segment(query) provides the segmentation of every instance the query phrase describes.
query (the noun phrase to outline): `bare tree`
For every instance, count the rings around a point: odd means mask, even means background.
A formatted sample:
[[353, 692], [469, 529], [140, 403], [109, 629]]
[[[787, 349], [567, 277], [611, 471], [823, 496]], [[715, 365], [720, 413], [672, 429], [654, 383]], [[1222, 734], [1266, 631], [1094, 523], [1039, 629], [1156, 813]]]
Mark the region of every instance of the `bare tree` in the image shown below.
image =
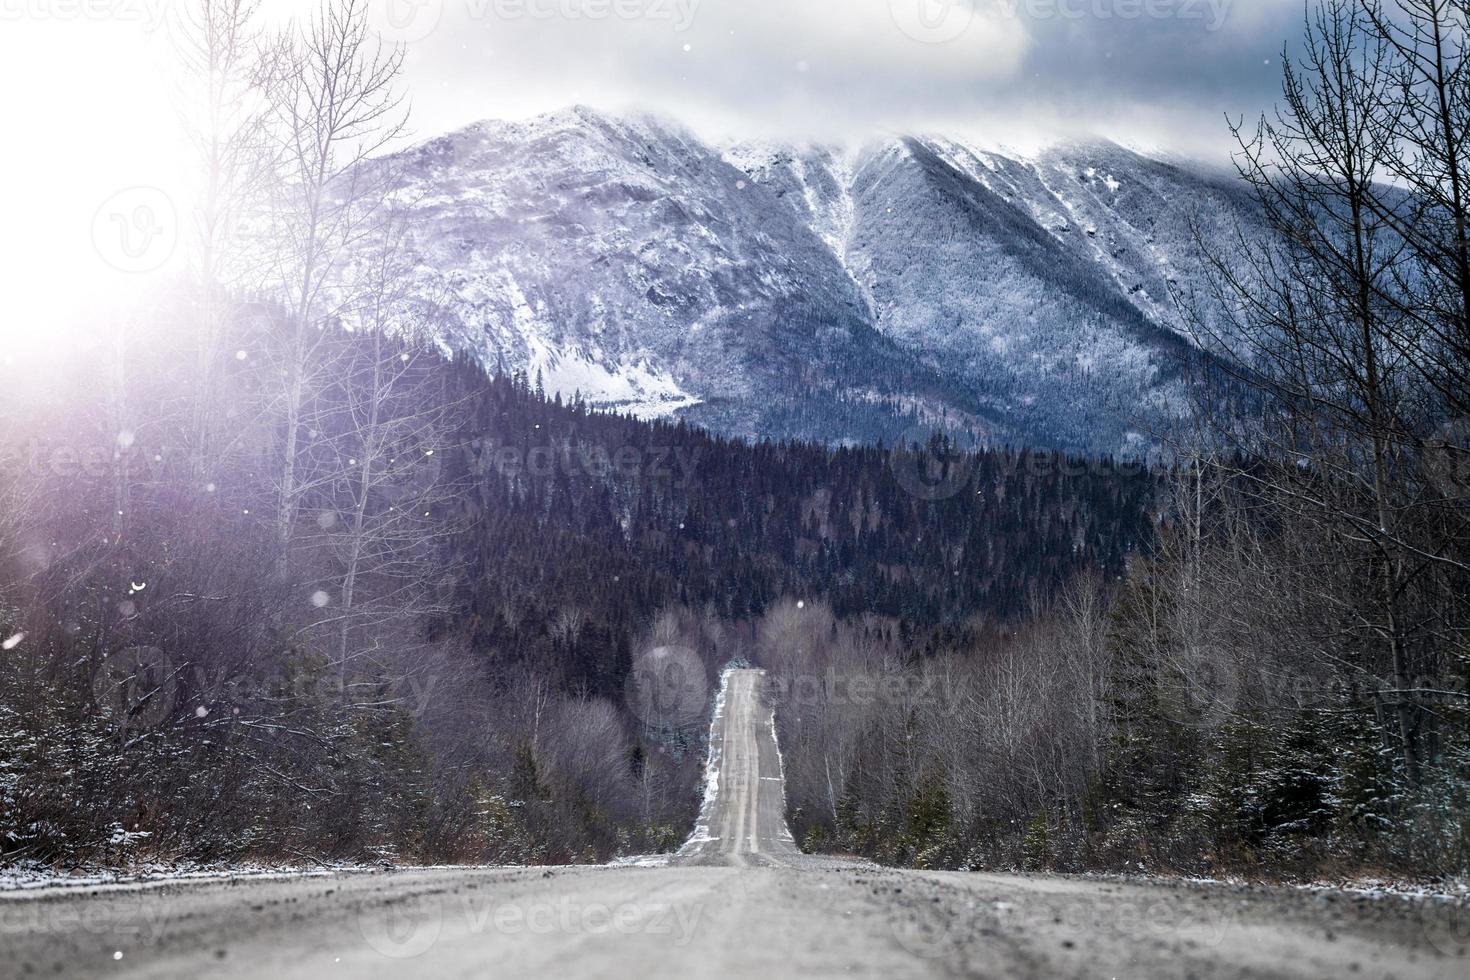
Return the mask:
[[[1240, 246], [1230, 258], [1207, 248], [1219, 307], [1230, 312], [1230, 354], [1245, 361], [1236, 377], [1265, 394], [1266, 420], [1241, 448], [1267, 464], [1242, 468], [1239, 477], [1299, 520], [1309, 521], [1331, 539], [1349, 543], [1377, 584], [1363, 607], [1363, 629], [1381, 645], [1396, 686], [1406, 690], [1413, 670], [1414, 617], [1406, 611], [1407, 592], [1426, 554], [1413, 533], [1414, 491], [1401, 475], [1412, 463], [1409, 439], [1419, 407], [1410, 352], [1419, 345], [1403, 315], [1402, 239], [1394, 232], [1404, 209], [1386, 207], [1378, 185], [1392, 175], [1396, 124], [1394, 51], [1354, 0], [1329, 0], [1308, 14], [1303, 59], [1285, 61], [1282, 106], [1250, 131], [1237, 128], [1239, 169], [1280, 246]], [[1398, 720], [1399, 749], [1407, 778], [1416, 782], [1420, 768], [1415, 709], [1409, 697], [1398, 696], [1390, 707]], [[1227, 338], [1206, 332], [1203, 341], [1222, 348]]]
[[220, 448], [218, 375], [221, 368], [222, 341], [242, 293], [251, 287], [258, 275], [241, 230], [259, 217], [273, 170], [270, 124], [269, 81], [279, 52], [270, 48], [259, 25], [259, 0], [192, 0], [173, 9], [169, 33], [181, 75], [179, 83], [183, 127], [194, 154], [198, 189], [189, 254], [195, 265], [197, 308], [194, 312], [196, 360], [190, 423], [186, 435], [196, 480], [207, 483]]
[[282, 431], [275, 523], [283, 554], [291, 541], [303, 497], [312, 487], [316, 477], [303, 472], [303, 412], [313, 390], [321, 381], [319, 355], [325, 335], [323, 327], [339, 319], [352, 304], [341, 278], [341, 264], [354, 247], [382, 231], [376, 224], [392, 172], [367, 163], [405, 134], [406, 116], [398, 87], [404, 54], [402, 48], [384, 48], [370, 30], [367, 0], [328, 0], [308, 23], [283, 43], [282, 66], [273, 82], [274, 131], [281, 168], [270, 236], [275, 252], [273, 275], [286, 306], [285, 335], [278, 366], [282, 374], [276, 405]]
[[440, 353], [431, 346], [430, 315], [423, 312], [412, 291], [398, 234], [387, 234], [366, 250], [345, 279], [355, 304], [343, 314], [352, 328], [344, 350], [336, 360], [332, 384], [310, 404], [305, 421], [317, 437], [310, 453], [313, 472], [335, 475], [303, 504], [315, 517], [316, 529], [303, 536], [303, 543], [324, 543], [334, 559], [336, 594], [330, 619], [335, 628], [336, 667], [345, 673], [390, 624], [412, 624], [419, 629], [428, 618], [448, 614], [454, 570], [445, 563], [450, 540], [465, 528], [459, 503], [463, 489], [444, 466], [451, 459], [462, 416], [461, 407], [446, 386]]
[[[1369, 204], [1395, 231], [1412, 257], [1412, 285], [1401, 311], [1420, 328], [1411, 355], [1449, 410], [1462, 418], [1470, 416], [1470, 395], [1463, 381], [1470, 364], [1470, 204], [1470, 33], [1470, 0], [1395, 0], [1391, 12], [1378, 0], [1370, 0], [1364, 6], [1372, 28], [1391, 50], [1397, 81], [1393, 109], [1384, 115], [1383, 126], [1396, 151], [1385, 161], [1393, 188], [1375, 189]], [[1406, 191], [1411, 205], [1401, 204]]]

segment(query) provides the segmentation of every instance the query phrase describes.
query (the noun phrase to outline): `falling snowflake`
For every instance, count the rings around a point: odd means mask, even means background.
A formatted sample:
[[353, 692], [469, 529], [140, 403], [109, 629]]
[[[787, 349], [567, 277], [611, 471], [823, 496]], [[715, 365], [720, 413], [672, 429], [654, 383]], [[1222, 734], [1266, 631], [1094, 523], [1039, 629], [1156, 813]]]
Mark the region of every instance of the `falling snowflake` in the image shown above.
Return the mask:
[[117, 443], [120, 448], [127, 449], [131, 447], [135, 441], [135, 434], [129, 430], [121, 430], [117, 436]]
[[244, 350], [238, 350], [235, 354], [236, 359], [240, 361], [245, 361], [248, 357], [248, 353]]
[[14, 650], [25, 638], [26, 632], [17, 632], [0, 643], [0, 649], [7, 651]]
[[198, 706], [194, 712], [196, 717], [202, 719], [208, 716], [209, 710], [204, 706]]
[[322, 590], [317, 590], [311, 595], [310, 600], [313, 606], [317, 608], [322, 608], [328, 605], [330, 601], [330, 597], [326, 591]]

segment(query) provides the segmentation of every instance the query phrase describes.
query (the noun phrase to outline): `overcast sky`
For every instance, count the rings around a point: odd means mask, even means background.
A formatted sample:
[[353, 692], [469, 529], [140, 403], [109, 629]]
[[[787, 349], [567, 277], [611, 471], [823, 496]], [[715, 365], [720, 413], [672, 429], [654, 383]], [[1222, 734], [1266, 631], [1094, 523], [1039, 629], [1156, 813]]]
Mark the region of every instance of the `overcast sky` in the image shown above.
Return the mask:
[[1255, 113], [1269, 104], [1279, 89], [1279, 56], [1284, 42], [1299, 33], [1303, 7], [1295, 0], [374, 0], [374, 16], [384, 35], [408, 43], [417, 130], [425, 136], [488, 116], [520, 116], [577, 102], [613, 107], [637, 106], [673, 113], [698, 126], [742, 131], [761, 130], [821, 136], [927, 127], [1089, 129], [1187, 152], [1221, 144], [1223, 113]]
[[[1201, 156], [1225, 152], [1224, 113], [1254, 115], [1270, 105], [1278, 91], [1282, 43], [1299, 35], [1302, 9], [1296, 0], [368, 0], [373, 23], [386, 40], [407, 45], [406, 93], [412, 98], [414, 135], [421, 140], [487, 117], [521, 117], [579, 102], [612, 109], [640, 108], [670, 114], [711, 135], [780, 135], [826, 139], [896, 131], [948, 131], [1005, 143], [1077, 131], [1097, 132], [1137, 145]], [[0, 159], [0, 206], [8, 231], [0, 239], [0, 262], [9, 290], [0, 317], [19, 322], [79, 296], [110, 296], [141, 281], [98, 250], [97, 240], [120, 232], [106, 220], [127, 213], [148, 227], [176, 228], [187, 207], [190, 166], [181, 141], [162, 13], [171, 0], [0, 0], [0, 129], [7, 137]], [[312, 0], [263, 0], [276, 27], [313, 8]], [[153, 195], [149, 211], [137, 208], [137, 195]], [[0, 358], [15, 356], [13, 334]]]

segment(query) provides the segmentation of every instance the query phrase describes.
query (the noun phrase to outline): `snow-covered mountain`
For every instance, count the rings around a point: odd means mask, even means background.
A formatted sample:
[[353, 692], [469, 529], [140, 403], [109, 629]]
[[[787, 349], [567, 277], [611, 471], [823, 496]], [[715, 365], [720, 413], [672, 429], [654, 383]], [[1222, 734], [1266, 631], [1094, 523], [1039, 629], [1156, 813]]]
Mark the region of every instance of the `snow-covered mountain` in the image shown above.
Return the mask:
[[404, 219], [418, 293], [439, 312], [445, 348], [471, 353], [491, 367], [540, 374], [547, 389], [647, 415], [674, 414], [733, 435], [889, 442], [918, 425], [940, 424], [979, 440], [1113, 452], [1140, 451], [1150, 431], [1181, 410], [1179, 355], [1188, 350], [1171, 294], [1199, 280], [1193, 229], [1212, 235], [1249, 211], [1237, 187], [1206, 168], [1151, 159], [1106, 142], [1062, 143], [1020, 154], [958, 138], [891, 137], [848, 148], [751, 143], [711, 146], [675, 124], [647, 117], [617, 117], [578, 107], [523, 122], [485, 122], [423, 144], [383, 163], [400, 174], [388, 204]]

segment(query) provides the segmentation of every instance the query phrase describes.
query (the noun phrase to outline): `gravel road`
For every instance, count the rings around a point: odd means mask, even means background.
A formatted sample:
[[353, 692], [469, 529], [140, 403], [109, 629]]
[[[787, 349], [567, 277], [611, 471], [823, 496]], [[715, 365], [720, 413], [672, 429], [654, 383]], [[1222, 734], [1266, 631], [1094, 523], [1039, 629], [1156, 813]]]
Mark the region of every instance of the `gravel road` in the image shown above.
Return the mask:
[[331, 875], [268, 881], [237, 880], [0, 893], [0, 976], [321, 978], [325, 977], [522, 978], [796, 977], [1283, 977], [1462, 978], [1470, 974], [1470, 915], [1463, 905], [1338, 892], [1188, 883], [1138, 883], [1074, 877], [914, 872], [799, 854], [785, 825], [780, 761], [758, 671], [732, 673], [712, 741], [716, 788], [689, 843], [674, 857], [620, 867], [441, 869]]

